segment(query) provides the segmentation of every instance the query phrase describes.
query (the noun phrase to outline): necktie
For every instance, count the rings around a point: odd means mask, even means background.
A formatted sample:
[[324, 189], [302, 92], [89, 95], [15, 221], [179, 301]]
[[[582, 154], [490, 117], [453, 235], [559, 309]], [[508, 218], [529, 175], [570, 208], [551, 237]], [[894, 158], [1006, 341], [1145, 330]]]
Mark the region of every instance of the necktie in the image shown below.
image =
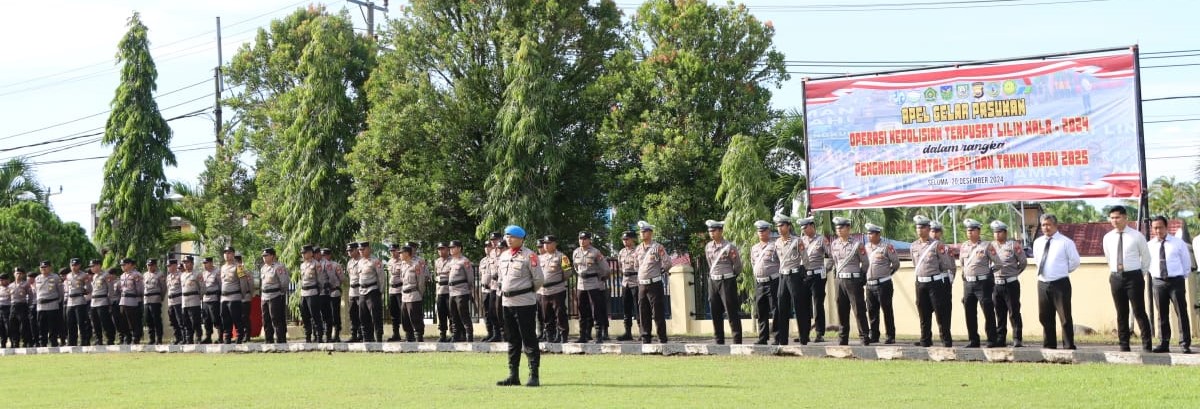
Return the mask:
[[1048, 263], [1049, 259], [1049, 253], [1051, 242], [1051, 236], [1046, 236], [1045, 246], [1042, 255], [1041, 259], [1039, 262], [1038, 276], [1044, 276], [1044, 272], [1045, 268]]
[[1160, 259], [1159, 263], [1160, 273], [1160, 278], [1166, 281], [1167, 275], [1167, 262], [1165, 250], [1165, 240], [1160, 243], [1160, 248], [1159, 255]]
[[1116, 273], [1120, 274], [1124, 272], [1123, 259], [1124, 252], [1123, 247], [1123, 231], [1118, 233], [1119, 237], [1117, 247], [1117, 269]]

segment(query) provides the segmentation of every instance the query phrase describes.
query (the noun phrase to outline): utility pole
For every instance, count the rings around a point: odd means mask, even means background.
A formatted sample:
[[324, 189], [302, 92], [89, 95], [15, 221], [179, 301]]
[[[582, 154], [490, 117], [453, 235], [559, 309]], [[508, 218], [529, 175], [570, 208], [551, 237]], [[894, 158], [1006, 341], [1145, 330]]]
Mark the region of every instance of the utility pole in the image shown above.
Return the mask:
[[349, 2], [367, 8], [367, 13], [366, 18], [368, 27], [367, 28], [368, 37], [373, 40], [375, 39], [374, 28], [374, 11], [378, 10], [385, 13], [388, 11], [388, 0], [383, 0], [383, 6], [377, 6], [373, 1], [351, 0], [346, 0]]
[[221, 24], [219, 15], [216, 20], [217, 51], [218, 63], [214, 70], [214, 84], [215, 88], [214, 101], [215, 132], [216, 144], [223, 147], [223, 138], [221, 137], [222, 125], [222, 117], [221, 98], [223, 91], [221, 68], [223, 64], [221, 30]]

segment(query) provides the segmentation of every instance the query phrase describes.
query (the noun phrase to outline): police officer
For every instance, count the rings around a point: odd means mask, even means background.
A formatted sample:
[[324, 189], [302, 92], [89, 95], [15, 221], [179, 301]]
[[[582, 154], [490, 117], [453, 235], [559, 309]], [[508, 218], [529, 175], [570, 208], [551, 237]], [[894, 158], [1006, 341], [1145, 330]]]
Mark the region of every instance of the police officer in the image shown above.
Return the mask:
[[182, 304], [182, 286], [181, 277], [182, 273], [180, 272], [177, 259], [169, 259], [167, 264], [166, 285], [169, 323], [173, 331], [173, 344], [180, 344], [184, 342], [185, 338], [183, 309]]
[[228, 246], [223, 249], [223, 257], [224, 261], [220, 268], [221, 294], [220, 298], [221, 308], [221, 343], [230, 344], [234, 342], [233, 336], [234, 326], [238, 327], [238, 333], [247, 332], [242, 330], [240, 320], [244, 290], [243, 286], [247, 278], [235, 260], [235, 250], [232, 246]]
[[61, 276], [53, 271], [49, 261], [42, 261], [39, 266], [40, 274], [34, 279], [34, 287], [37, 303], [38, 335], [37, 345], [42, 347], [49, 346], [57, 347], [59, 344], [56, 330], [63, 313], [60, 309], [60, 301], [62, 297], [62, 281]]
[[[470, 260], [463, 256], [462, 251], [463, 242], [456, 240], [452, 240], [448, 243], [450, 255], [448, 263], [450, 271], [449, 275], [450, 299], [450, 320], [456, 335], [455, 342], [474, 342], [473, 326], [470, 309], [473, 302], [472, 293], [472, 287], [475, 280], [475, 274], [473, 265]], [[565, 310], [563, 326], [565, 327]]]
[[144, 291], [144, 286], [141, 273], [135, 269], [136, 261], [130, 258], [122, 259], [121, 266], [122, 272], [119, 282], [121, 297], [119, 302], [121, 318], [119, 328], [122, 333], [122, 344], [139, 344], [143, 333], [141, 304]]
[[[780, 279], [779, 269], [780, 265], [777, 250], [774, 242], [771, 238], [771, 223], [761, 220], [754, 222], [759, 241], [752, 246], [751, 256], [753, 275], [756, 282], [755, 291], [755, 317], [757, 321], [758, 340], [754, 344], [765, 345], [769, 341], [774, 345], [780, 345], [778, 328], [780, 319], [778, 313], [778, 290]], [[773, 329], [775, 334], [775, 340], [770, 340]], [[775, 322], [775, 327], [770, 326], [772, 317]], [[783, 332], [782, 337], [786, 340], [787, 334]]]
[[632, 330], [633, 319], [637, 314], [636, 306], [638, 302], [637, 287], [638, 261], [637, 248], [637, 234], [632, 231], [626, 231], [621, 234], [623, 247], [618, 254], [618, 261], [621, 271], [622, 279], [621, 283], [622, 293], [624, 334], [618, 337], [617, 341], [633, 341]]
[[245, 267], [242, 254], [236, 254], [234, 258], [239, 276], [241, 276], [243, 281], [242, 290], [243, 290], [241, 315], [236, 324], [238, 328], [237, 342], [240, 343], [248, 342], [250, 338], [250, 315], [252, 308], [253, 299], [258, 293], [261, 283], [260, 277], [254, 275], [253, 270]]
[[481, 307], [483, 311], [488, 334], [482, 341], [487, 342], [496, 342], [502, 340], [503, 322], [496, 307], [500, 299], [497, 292], [498, 284], [498, 277], [497, 262], [501, 248], [498, 241], [499, 233], [494, 231], [485, 242], [485, 255], [480, 261], [479, 273], [481, 277], [480, 284], [483, 301]]
[[434, 262], [436, 274], [436, 318], [440, 335], [437, 342], [450, 342], [451, 338], [447, 336], [449, 312], [449, 271], [448, 267], [449, 253], [447, 244], [444, 242], [437, 242], [437, 249], [438, 256]]
[[[536, 317], [537, 338], [540, 343], [546, 341], [546, 336], [544, 331], [546, 323], [546, 318], [544, 315], [544, 311], [541, 307], [543, 304], [544, 296], [541, 293], [535, 294], [535, 303], [538, 307]], [[536, 256], [540, 258], [542, 255], [546, 254], [545, 241], [542, 237], [536, 240], [536, 248], [535, 252]]]
[[577, 286], [579, 291], [580, 330], [581, 334], [580, 338], [577, 342], [584, 343], [592, 340], [592, 325], [595, 327], [595, 343], [601, 343], [608, 340], [607, 280], [611, 273], [611, 268], [604, 254], [599, 250], [592, 246], [592, 233], [583, 231], [578, 234], [579, 247], [575, 249], [572, 256], [573, 266], [578, 276]]
[[[204, 318], [203, 322], [204, 330], [204, 338], [201, 344], [211, 344], [213, 331], [215, 326], [218, 338], [220, 339], [223, 326], [221, 308], [221, 275], [219, 271], [214, 268], [214, 257], [205, 257], [203, 260], [203, 270], [201, 273], [201, 278], [203, 285], [203, 298], [202, 296]], [[232, 251], [232, 247], [225, 248]]]
[[557, 249], [557, 238], [553, 235], [548, 235], [542, 238], [544, 245], [545, 252], [537, 257], [539, 261], [545, 281], [538, 293], [540, 297], [539, 303], [544, 319], [542, 323], [548, 342], [562, 343], [567, 341], [569, 331], [566, 308], [567, 282], [573, 270], [563, 269], [570, 266], [570, 259]]
[[399, 278], [401, 294], [399, 298], [401, 305], [400, 321], [405, 334], [405, 340], [409, 342], [424, 342], [423, 298], [428, 274], [423, 266], [419, 264], [413, 255], [416, 250], [411, 246], [403, 246], [396, 249], [397, 256], [394, 273]]
[[950, 312], [948, 306], [951, 302], [950, 289], [951, 277], [946, 271], [954, 268], [953, 260], [949, 255], [944, 244], [934, 238], [930, 233], [930, 219], [921, 215], [913, 218], [918, 237], [911, 246], [916, 282], [916, 300], [920, 321], [921, 339], [914, 345], [928, 347], [932, 345], [932, 317], [936, 317], [940, 332], [940, 337], [944, 347], [952, 347], [952, 341], [950, 330]]
[[13, 282], [7, 285], [12, 306], [10, 314], [8, 327], [10, 331], [11, 347], [15, 348], [23, 346], [28, 347], [34, 346], [34, 335], [30, 318], [30, 307], [35, 299], [35, 293], [29, 282], [26, 270], [21, 267], [15, 267], [13, 277]]
[[89, 263], [89, 268], [92, 273], [90, 289], [90, 314], [91, 324], [96, 338], [93, 345], [113, 345], [116, 341], [116, 328], [112, 310], [114, 305], [119, 302], [120, 298], [117, 288], [115, 273], [119, 273], [121, 269], [112, 269], [105, 271], [101, 266], [101, 260], [93, 259]]
[[[261, 303], [262, 319], [266, 343], [286, 343], [287, 330], [286, 326], [287, 296], [290, 285], [290, 275], [284, 265], [277, 260], [277, 253], [275, 249], [269, 247], [262, 250], [263, 265], [260, 270], [261, 290]], [[312, 313], [313, 304], [317, 303], [310, 298], [308, 306], [304, 304], [305, 297], [315, 297], [314, 293], [320, 286], [309, 286], [306, 296], [304, 282], [306, 275], [309, 280], [314, 280], [317, 273], [312, 259], [313, 251], [312, 246], [305, 245], [302, 249], [301, 278], [302, 285], [301, 290], [302, 300], [301, 307], [306, 342], [313, 342]]]
[[723, 238], [723, 232], [724, 222], [711, 220], [705, 222], [711, 241], [705, 244], [705, 254], [710, 269], [709, 274], [710, 281], [708, 294], [716, 344], [725, 344], [723, 317], [727, 312], [734, 344], [742, 344], [742, 338], [740, 299], [737, 292], [737, 278], [741, 275], [742, 263], [736, 246]]
[[165, 275], [158, 271], [157, 259], [147, 259], [147, 272], [143, 274], [144, 291], [143, 300], [143, 313], [149, 337], [149, 345], [161, 344], [163, 332], [162, 323], [162, 301], [166, 287]]
[[382, 341], [382, 294], [379, 287], [386, 281], [385, 271], [380, 260], [371, 255], [370, 242], [363, 241], [358, 243], [358, 249], [360, 257], [357, 265], [360, 287], [360, 303], [359, 307], [360, 321], [365, 342], [371, 342]]
[[[804, 245], [805, 253], [803, 262], [805, 270], [805, 283], [809, 289], [808, 293], [811, 297], [811, 303], [810, 314], [813, 320], [812, 327], [815, 334], [814, 342], [825, 342], [823, 337], [826, 326], [825, 301], [827, 281], [827, 270], [832, 267], [831, 250], [825, 237], [816, 233], [814, 221], [812, 217], [801, 219], [796, 222], [802, 229], [801, 241]], [[795, 341], [803, 343], [808, 331], [801, 327], [802, 336]], [[801, 293], [802, 299], [805, 294]]]
[[358, 308], [361, 301], [361, 290], [360, 277], [358, 273], [358, 265], [360, 258], [357, 242], [347, 243], [346, 250], [348, 258], [345, 270], [349, 286], [349, 295], [348, 312], [351, 328], [351, 336], [348, 342], [362, 342], [364, 339], [362, 329], [363, 327], [360, 320], [362, 315]]
[[671, 266], [671, 262], [663, 246], [653, 240], [655, 226], [640, 220], [637, 224], [640, 231], [641, 242], [638, 246], [636, 252], [638, 260], [638, 305], [641, 342], [647, 344], [651, 342], [652, 334], [656, 334], [659, 342], [665, 344], [668, 340], [665, 323], [665, 275]]
[[536, 339], [535, 321], [536, 309], [534, 294], [540, 289], [544, 282], [537, 256], [530, 250], [522, 247], [526, 234], [523, 228], [511, 224], [504, 229], [507, 248], [501, 252], [498, 262], [500, 290], [501, 290], [506, 339], [508, 346], [508, 362], [509, 376], [496, 384], [500, 386], [513, 386], [520, 385], [518, 373], [521, 353], [524, 352], [529, 362], [530, 375], [526, 385], [533, 387], [539, 386], [540, 349]]
[[11, 277], [5, 273], [0, 275], [0, 348], [8, 348], [10, 333], [8, 329], [11, 312], [11, 291], [8, 286], [11, 284]]
[[204, 314], [202, 310], [204, 286], [202, 274], [196, 270], [194, 256], [185, 256], [183, 264], [184, 268], [180, 275], [181, 305], [181, 321], [184, 337], [184, 344], [194, 344], [200, 340], [200, 333], [203, 327]]
[[344, 274], [340, 265], [332, 260], [332, 248], [322, 248], [320, 252], [323, 271], [325, 275], [326, 287], [324, 294], [326, 298], [325, 307], [322, 313], [322, 319], [326, 342], [340, 343], [340, 332], [342, 328], [342, 323], [340, 313], [340, 306], [342, 291], [342, 284], [344, 280]]
[[866, 275], [867, 279], [865, 287], [866, 304], [868, 312], [870, 341], [875, 344], [879, 342], [881, 332], [880, 321], [880, 312], [882, 309], [884, 326], [885, 344], [893, 344], [895, 340], [894, 312], [892, 301], [894, 292], [893, 275], [900, 266], [899, 258], [892, 244], [883, 242], [881, 235], [882, 227], [871, 223], [866, 223], [865, 227], [868, 233], [868, 242], [864, 244], [868, 259]]
[[90, 324], [90, 309], [88, 296], [91, 292], [91, 281], [89, 275], [82, 268], [82, 263], [80, 259], [74, 257], [70, 262], [70, 271], [65, 278], [63, 285], [67, 299], [66, 305], [67, 337], [67, 344], [71, 346], [90, 345], [92, 332]]
[[[943, 225], [939, 222], [935, 220], [931, 220], [930, 227], [930, 233], [931, 237], [945, 244], [943, 237]], [[953, 292], [958, 263], [954, 263], [954, 268], [943, 272], [948, 274], [949, 280], [948, 299], [953, 300]], [[951, 301], [947, 308], [948, 312], [952, 317], [952, 314], [954, 303]], [[949, 250], [947, 250], [947, 254], [949, 255]], [[953, 258], [951, 255], [951, 259], [953, 262]]]
[[982, 223], [973, 219], [966, 219], [963, 223], [967, 230], [968, 240], [961, 245], [959, 258], [963, 269], [963, 280], [965, 317], [969, 339], [968, 347], [981, 347], [981, 342], [978, 331], [978, 314], [977, 305], [982, 309], [984, 321], [984, 332], [987, 338], [986, 347], [997, 347], [994, 304], [991, 297], [994, 291], [993, 261], [997, 256], [995, 249], [990, 242], [981, 240], [980, 233]]
[[[306, 342], [323, 343], [325, 331], [322, 325], [322, 313], [325, 309], [324, 303], [328, 297], [323, 296], [322, 292], [326, 285], [326, 275], [323, 270], [323, 266], [316, 254], [317, 248], [313, 245], [304, 245], [302, 249], [302, 262], [300, 266], [300, 292], [301, 298], [300, 307], [301, 317], [304, 322], [304, 326]], [[267, 274], [266, 266], [264, 266], [263, 274], [264, 280]], [[286, 335], [286, 323], [283, 331]]]
[[811, 289], [806, 283], [807, 270], [805, 264], [807, 254], [804, 242], [801, 238], [792, 234], [791, 217], [776, 214], [773, 220], [779, 233], [779, 237], [774, 242], [779, 259], [781, 276], [777, 295], [778, 305], [774, 340], [776, 344], [784, 345], [788, 343], [790, 329], [787, 314], [793, 313], [798, 326], [799, 337], [797, 341], [804, 345], [809, 342], [812, 310], [812, 296]]
[[[403, 246], [398, 243], [393, 243], [389, 245], [389, 249], [391, 256], [386, 266], [389, 274], [388, 303], [388, 308], [392, 323], [392, 336], [386, 340], [389, 342], [394, 342], [402, 340], [400, 333], [400, 329], [403, 319], [402, 314], [403, 300], [403, 280], [404, 278], [402, 268], [405, 267], [406, 263], [411, 264], [411, 262], [405, 262], [400, 253]], [[411, 261], [411, 252], [408, 257]]]
[[829, 244], [837, 280], [837, 295], [836, 299], [838, 316], [841, 327], [839, 334], [839, 345], [848, 345], [851, 306], [853, 306], [859, 335], [863, 345], [870, 345], [869, 327], [864, 296], [864, 289], [866, 281], [864, 273], [869, 264], [868, 255], [866, 249], [861, 242], [851, 239], [851, 220], [835, 216], [833, 220], [837, 237]]

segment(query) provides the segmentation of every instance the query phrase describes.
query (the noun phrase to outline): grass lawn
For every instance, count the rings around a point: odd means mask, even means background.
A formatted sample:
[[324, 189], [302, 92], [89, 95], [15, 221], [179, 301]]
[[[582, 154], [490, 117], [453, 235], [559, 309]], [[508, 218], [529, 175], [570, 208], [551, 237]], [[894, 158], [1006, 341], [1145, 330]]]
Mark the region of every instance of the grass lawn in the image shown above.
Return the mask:
[[[770, 402], [770, 407], [936, 407], [940, 406], [1094, 408], [1119, 407], [1197, 407], [1200, 403], [1200, 368], [1153, 366], [955, 363], [900, 361], [866, 361], [787, 357], [543, 356], [542, 388], [493, 386], [506, 375], [504, 354], [454, 353], [380, 354], [352, 353], [208, 354], [124, 354], [9, 356], [0, 358], [0, 375], [5, 387], [5, 408], [55, 407], [194, 408], [223, 407], [253, 408], [468, 407], [479, 408], [570, 407], [700, 407], [751, 408]], [[521, 375], [524, 381], [528, 373], [523, 364]]]

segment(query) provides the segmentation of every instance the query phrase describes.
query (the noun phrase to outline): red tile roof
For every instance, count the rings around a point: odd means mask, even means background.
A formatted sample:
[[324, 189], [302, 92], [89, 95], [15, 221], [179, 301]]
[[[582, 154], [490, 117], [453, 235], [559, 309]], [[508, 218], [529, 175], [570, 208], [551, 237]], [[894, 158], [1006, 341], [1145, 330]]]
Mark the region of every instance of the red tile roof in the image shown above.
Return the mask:
[[[1069, 224], [1061, 224], [1058, 226], [1061, 233], [1075, 242], [1077, 248], [1081, 257], [1103, 257], [1103, 236], [1111, 230], [1112, 226], [1107, 222], [1093, 222], [1091, 223]], [[1182, 220], [1174, 219], [1169, 221], [1168, 226], [1170, 234], [1176, 235], [1179, 229], [1183, 228], [1184, 224]], [[1136, 222], [1129, 226], [1135, 229], [1139, 229]], [[1041, 236], [1041, 232], [1039, 228], [1037, 236]]]

